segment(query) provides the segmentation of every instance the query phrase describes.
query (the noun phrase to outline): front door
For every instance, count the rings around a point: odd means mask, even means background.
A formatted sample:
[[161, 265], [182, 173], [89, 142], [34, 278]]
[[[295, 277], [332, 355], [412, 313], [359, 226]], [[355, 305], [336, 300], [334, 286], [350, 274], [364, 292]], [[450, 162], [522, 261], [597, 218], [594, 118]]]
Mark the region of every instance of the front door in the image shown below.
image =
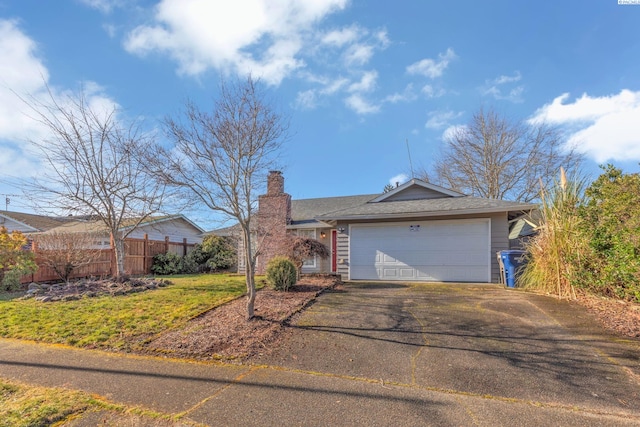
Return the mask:
[[331, 233], [331, 270], [333, 273], [337, 272], [337, 230], [332, 230]]

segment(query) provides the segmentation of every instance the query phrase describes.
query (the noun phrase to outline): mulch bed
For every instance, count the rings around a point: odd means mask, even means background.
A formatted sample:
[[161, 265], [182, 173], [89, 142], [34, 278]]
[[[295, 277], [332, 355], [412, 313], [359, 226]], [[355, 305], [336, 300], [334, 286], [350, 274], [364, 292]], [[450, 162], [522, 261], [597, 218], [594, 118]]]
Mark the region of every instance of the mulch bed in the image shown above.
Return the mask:
[[257, 292], [255, 304], [255, 318], [246, 320], [246, 298], [238, 298], [193, 319], [183, 327], [169, 331], [145, 344], [142, 351], [147, 353], [204, 360], [235, 360], [239, 361], [268, 352], [275, 344], [280, 337], [280, 333], [291, 317], [305, 308], [321, 293], [340, 284], [339, 279], [334, 276], [303, 277], [290, 291], [285, 292], [264, 288]]
[[628, 337], [640, 337], [640, 304], [619, 300], [589, 295], [579, 295], [575, 302], [587, 308], [588, 311], [594, 314], [605, 328], [617, 334]]

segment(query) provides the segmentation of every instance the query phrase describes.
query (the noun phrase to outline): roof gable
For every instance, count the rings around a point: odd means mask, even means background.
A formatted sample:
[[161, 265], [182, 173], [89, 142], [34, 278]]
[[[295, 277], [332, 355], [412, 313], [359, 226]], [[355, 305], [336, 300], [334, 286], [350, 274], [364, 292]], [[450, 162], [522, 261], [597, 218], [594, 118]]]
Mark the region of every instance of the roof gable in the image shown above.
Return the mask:
[[[0, 211], [0, 217], [14, 222], [22, 226], [24, 232], [33, 232], [44, 231], [64, 224], [67, 220], [66, 218], [50, 217], [40, 215], [8, 211]], [[0, 221], [0, 225], [2, 225], [4, 221]]]
[[[201, 234], [206, 231], [182, 214], [174, 214], [160, 217], [156, 217], [152, 216], [147, 218], [139, 223], [138, 227], [142, 228], [146, 226], [153, 226], [153, 225], [169, 221], [182, 221], [194, 229]], [[131, 227], [122, 227], [126, 229]]]
[[386, 193], [384, 193], [369, 202], [372, 203], [397, 201], [418, 200], [437, 199], [442, 198], [461, 197], [465, 195], [418, 179], [411, 179], [411, 180]]
[[[90, 232], [93, 233], [107, 233], [109, 232], [106, 226], [101, 220], [95, 219], [88, 220], [82, 219], [74, 219], [70, 218], [60, 224], [56, 227], [45, 230], [46, 234], [57, 233]], [[194, 228], [199, 234], [204, 233], [203, 229], [180, 213], [175, 215], [159, 216], [147, 217], [137, 225], [138, 230], [147, 227], [152, 227], [153, 225], [170, 221], [182, 221], [190, 227]], [[129, 231], [139, 220], [132, 219], [123, 221], [123, 226], [119, 229], [122, 231]]]

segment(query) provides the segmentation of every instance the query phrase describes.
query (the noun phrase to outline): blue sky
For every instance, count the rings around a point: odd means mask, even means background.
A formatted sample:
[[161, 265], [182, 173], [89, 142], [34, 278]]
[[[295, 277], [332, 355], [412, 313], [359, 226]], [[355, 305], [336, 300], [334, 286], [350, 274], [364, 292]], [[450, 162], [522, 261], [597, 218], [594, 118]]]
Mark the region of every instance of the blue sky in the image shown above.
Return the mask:
[[[586, 171], [597, 175], [599, 163], [612, 162], [630, 173], [640, 170], [640, 5], [619, 5], [617, 0], [566, 0], [558, 2], [509, 1], [339, 0], [170, 0], [154, 1], [132, 0], [0, 0], [0, 179], [38, 173], [38, 161], [30, 154], [28, 140], [43, 137], [46, 132], [27, 118], [15, 93], [42, 96], [45, 81], [56, 95], [84, 86], [97, 102], [118, 104], [130, 117], [143, 116], [150, 127], [177, 111], [188, 97], [204, 108], [212, 103], [221, 76], [251, 73], [266, 83], [276, 104], [291, 120], [291, 137], [282, 154], [287, 191], [295, 198], [375, 193], [410, 173], [407, 140], [414, 168], [430, 169], [446, 131], [463, 124], [481, 107], [490, 107], [514, 119], [542, 119], [566, 129], [567, 139], [587, 155]], [[12, 197], [10, 209], [29, 210], [20, 197]], [[19, 190], [0, 183], [0, 193], [14, 194]], [[195, 214], [194, 221], [206, 224], [207, 217]]]

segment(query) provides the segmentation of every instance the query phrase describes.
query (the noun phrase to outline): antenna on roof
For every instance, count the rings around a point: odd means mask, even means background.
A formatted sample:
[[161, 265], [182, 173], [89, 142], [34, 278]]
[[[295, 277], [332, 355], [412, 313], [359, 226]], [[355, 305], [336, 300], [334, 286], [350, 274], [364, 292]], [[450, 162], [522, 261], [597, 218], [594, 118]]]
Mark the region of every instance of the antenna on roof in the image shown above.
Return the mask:
[[411, 156], [410, 149], [408, 141], [408, 139], [406, 139], [406, 144], [408, 155], [409, 162], [410, 166], [411, 176], [412, 179], [415, 178], [414, 173]]

